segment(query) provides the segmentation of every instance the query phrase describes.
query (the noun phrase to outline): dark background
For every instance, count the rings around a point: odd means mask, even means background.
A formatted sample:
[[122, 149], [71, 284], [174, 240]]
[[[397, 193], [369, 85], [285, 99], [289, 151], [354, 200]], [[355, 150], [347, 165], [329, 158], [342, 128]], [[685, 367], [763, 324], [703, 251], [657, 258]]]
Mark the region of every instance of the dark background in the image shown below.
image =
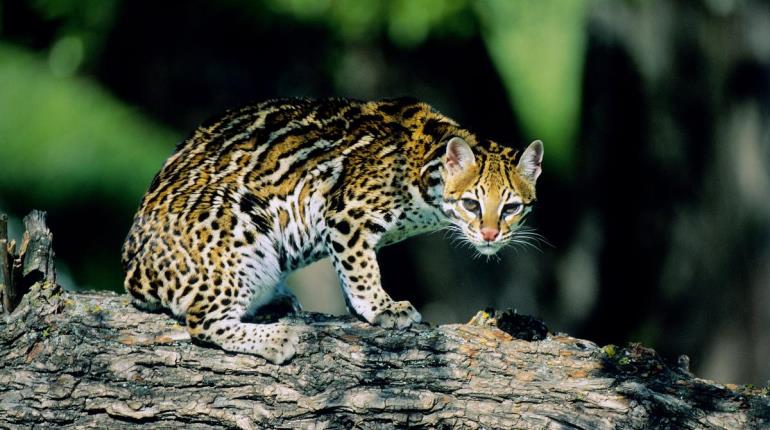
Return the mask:
[[[144, 189], [178, 141], [205, 119], [231, 106], [275, 96], [344, 96], [367, 99], [408, 95], [423, 99], [463, 124], [502, 143], [519, 147], [538, 137], [545, 142], [544, 172], [538, 185], [539, 202], [529, 223], [549, 240], [539, 250], [511, 250], [488, 262], [435, 233], [384, 249], [380, 255], [385, 287], [395, 298], [412, 300], [430, 322], [463, 322], [488, 305], [543, 317], [551, 328], [606, 344], [639, 341], [671, 358], [687, 353], [698, 375], [724, 382], [767, 385], [770, 372], [770, 5], [764, 1], [718, 0], [665, 1], [493, 0], [350, 0], [192, 1], [44, 0], [0, 2], [0, 209], [12, 214], [14, 234], [19, 234], [19, 219], [33, 207], [48, 210], [62, 282], [69, 288], [123, 290], [119, 250]], [[343, 313], [342, 301], [330, 266], [324, 261], [294, 275], [291, 281], [307, 309]]]

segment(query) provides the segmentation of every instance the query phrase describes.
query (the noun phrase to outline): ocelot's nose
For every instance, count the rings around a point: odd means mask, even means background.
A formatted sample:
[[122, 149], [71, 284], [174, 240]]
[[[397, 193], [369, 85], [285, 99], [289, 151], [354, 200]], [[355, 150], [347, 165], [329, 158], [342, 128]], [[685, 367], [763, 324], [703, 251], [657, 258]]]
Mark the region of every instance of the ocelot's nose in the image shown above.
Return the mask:
[[480, 229], [481, 237], [482, 235], [483, 240], [488, 241], [493, 241], [499, 234], [499, 230], [495, 228], [484, 227]]

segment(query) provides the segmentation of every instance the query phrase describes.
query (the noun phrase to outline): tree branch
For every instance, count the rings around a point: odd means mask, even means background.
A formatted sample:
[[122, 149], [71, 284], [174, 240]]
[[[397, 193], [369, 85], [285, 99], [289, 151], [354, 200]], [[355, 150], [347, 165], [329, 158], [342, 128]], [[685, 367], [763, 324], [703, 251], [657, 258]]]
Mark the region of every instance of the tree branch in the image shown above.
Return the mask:
[[55, 283], [54, 253], [52, 246], [52, 235], [46, 225], [46, 216], [45, 212], [34, 210], [22, 220], [25, 228], [20, 248], [17, 255], [15, 241], [8, 242], [7, 221], [7, 214], [0, 214], [0, 294], [3, 312], [7, 314], [13, 311], [21, 298], [34, 283], [41, 281]]
[[412, 426], [430, 428], [560, 428], [599, 429], [630, 428], [763, 428], [770, 422], [770, 399], [758, 390], [739, 390], [692, 377], [686, 370], [666, 364], [651, 350], [636, 346], [615, 350], [564, 335], [552, 334], [540, 341], [517, 340], [494, 326], [496, 320], [483, 312], [470, 325], [420, 326], [404, 331], [380, 329], [350, 318], [304, 313], [288, 320], [306, 329], [297, 356], [285, 366], [273, 365], [260, 358], [191, 344], [185, 329], [164, 314], [149, 314], [132, 308], [126, 296], [109, 293], [70, 294], [51, 284], [39, 283], [25, 296], [17, 309], [0, 323], [0, 425], [5, 426], [48, 425], [107, 428], [118, 425], [151, 423], [162, 427], [212, 428], [224, 425], [234, 428], [382, 428]]

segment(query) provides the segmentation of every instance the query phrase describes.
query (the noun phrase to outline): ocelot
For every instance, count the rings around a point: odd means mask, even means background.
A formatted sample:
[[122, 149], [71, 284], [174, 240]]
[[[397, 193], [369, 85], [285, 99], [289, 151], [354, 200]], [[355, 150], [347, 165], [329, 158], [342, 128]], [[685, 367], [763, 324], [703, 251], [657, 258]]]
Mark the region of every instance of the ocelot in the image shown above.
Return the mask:
[[154, 179], [142, 202], [123, 248], [122, 260], [126, 273], [125, 286], [136, 305], [146, 309], [165, 308], [184, 321], [192, 338], [232, 351], [257, 354], [276, 364], [293, 357], [299, 337], [289, 323], [257, 324], [249, 321], [263, 306], [280, 301], [298, 310], [298, 303], [282, 282], [288, 273], [329, 255], [339, 276], [349, 310], [370, 323], [388, 327], [403, 328], [420, 321], [420, 313], [407, 301], [395, 301], [382, 289], [376, 254], [377, 249], [417, 234], [447, 227], [455, 229], [482, 254], [493, 254], [516, 239], [523, 219], [535, 200], [535, 183], [542, 170], [543, 144], [537, 140], [521, 153], [472, 133], [424, 103], [409, 98], [368, 102], [342, 99], [284, 99], [264, 102], [232, 110], [199, 128], [177, 148]]

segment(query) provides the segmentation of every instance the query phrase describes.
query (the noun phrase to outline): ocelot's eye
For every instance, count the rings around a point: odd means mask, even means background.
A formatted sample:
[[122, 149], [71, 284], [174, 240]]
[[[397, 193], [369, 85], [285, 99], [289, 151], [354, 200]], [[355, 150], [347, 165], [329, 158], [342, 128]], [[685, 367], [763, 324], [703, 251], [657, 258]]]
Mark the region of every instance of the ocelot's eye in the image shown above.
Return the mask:
[[480, 205], [478, 201], [476, 200], [466, 198], [461, 200], [462, 206], [467, 210], [474, 213], [478, 214], [480, 211]]
[[502, 218], [506, 218], [510, 216], [516, 215], [522, 212], [524, 205], [520, 203], [510, 203], [503, 206], [502, 211]]

